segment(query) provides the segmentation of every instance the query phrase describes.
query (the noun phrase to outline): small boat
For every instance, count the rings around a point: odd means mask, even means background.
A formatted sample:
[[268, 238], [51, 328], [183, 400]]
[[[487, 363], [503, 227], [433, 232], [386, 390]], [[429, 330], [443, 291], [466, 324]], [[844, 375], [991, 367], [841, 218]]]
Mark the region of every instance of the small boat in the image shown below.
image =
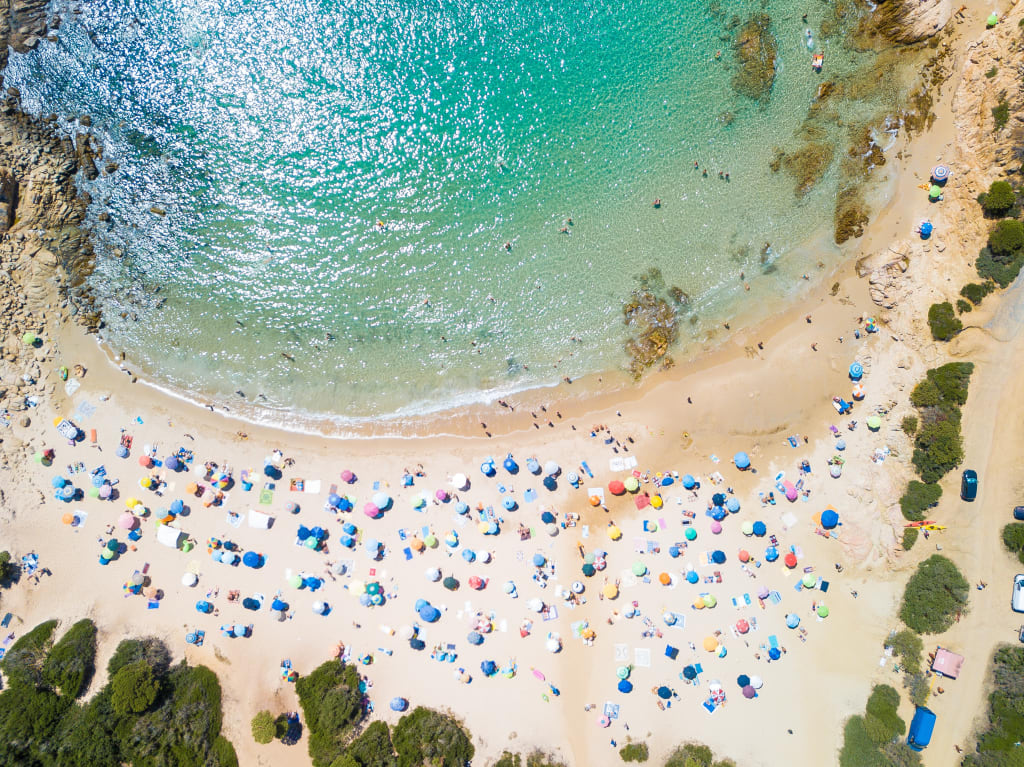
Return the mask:
[[912, 522], [904, 525], [906, 528], [919, 527], [924, 527], [935, 523], [931, 520], [923, 520], [925, 521]]
[[822, 71], [824, 62], [824, 54], [822, 53], [812, 54], [812, 68], [815, 71], [820, 73]]

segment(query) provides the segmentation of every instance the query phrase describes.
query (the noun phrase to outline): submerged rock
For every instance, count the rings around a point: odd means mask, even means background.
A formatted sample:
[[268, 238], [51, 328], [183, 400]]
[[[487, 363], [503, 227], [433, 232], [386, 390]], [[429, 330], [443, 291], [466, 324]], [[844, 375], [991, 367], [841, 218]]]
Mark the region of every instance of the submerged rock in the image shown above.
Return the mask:
[[[834, 158], [834, 148], [830, 143], [823, 141], [819, 142], [808, 142], [792, 153], [783, 154], [781, 158], [781, 165], [796, 181], [796, 194], [803, 197], [826, 173]], [[773, 159], [773, 171], [778, 167]]]
[[777, 43], [770, 30], [771, 20], [767, 14], [754, 14], [740, 29], [734, 45], [734, 49], [739, 68], [732, 80], [732, 86], [737, 93], [759, 101], [768, 100], [775, 79], [777, 58]]
[[[665, 288], [659, 270], [654, 269], [639, 278], [640, 285], [623, 305], [623, 315], [625, 324], [633, 333], [623, 346], [629, 358], [628, 369], [635, 379], [639, 379], [646, 370], [659, 363], [664, 367], [669, 367], [673, 364], [668, 352], [678, 336], [678, 313], [670, 301], [654, 293]], [[668, 290], [673, 302], [681, 306], [687, 302], [686, 294], [676, 286]]]

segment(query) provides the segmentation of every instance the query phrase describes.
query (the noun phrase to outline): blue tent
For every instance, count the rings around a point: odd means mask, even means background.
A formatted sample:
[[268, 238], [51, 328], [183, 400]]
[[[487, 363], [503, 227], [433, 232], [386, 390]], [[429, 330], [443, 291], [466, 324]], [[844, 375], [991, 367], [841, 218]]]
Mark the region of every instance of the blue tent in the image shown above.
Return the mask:
[[389, 706], [392, 711], [400, 712], [405, 711], [408, 706], [408, 701], [405, 699], [400, 697], [396, 697], [390, 700]]
[[503, 463], [505, 470], [511, 474], [515, 474], [518, 472], [519, 468], [518, 464], [517, 464], [510, 453], [506, 458]]
[[262, 559], [260, 555], [253, 551], [247, 551], [243, 556], [242, 561], [243, 565], [252, 568], [259, 568], [262, 564]]
[[633, 688], [633, 684], [627, 680], [623, 679], [618, 682], [617, 688], [619, 692], [623, 693], [627, 693], [631, 692]]
[[696, 485], [696, 481], [694, 477], [690, 474], [686, 474], [682, 479], [682, 483], [685, 489], [693, 489]]
[[735, 454], [734, 459], [734, 463], [738, 469], [747, 469], [750, 465], [750, 460], [747, 454], [741, 451]]
[[483, 636], [479, 633], [475, 631], [469, 633], [467, 637], [467, 641], [472, 645], [479, 645], [483, 643]]
[[827, 529], [833, 529], [838, 524], [839, 518], [838, 513], [831, 509], [826, 509], [821, 516], [821, 523], [823, 528]]
[[761, 521], [756, 521], [753, 525], [753, 533], [755, 536], [762, 537], [766, 534], [767, 529], [765, 523]]

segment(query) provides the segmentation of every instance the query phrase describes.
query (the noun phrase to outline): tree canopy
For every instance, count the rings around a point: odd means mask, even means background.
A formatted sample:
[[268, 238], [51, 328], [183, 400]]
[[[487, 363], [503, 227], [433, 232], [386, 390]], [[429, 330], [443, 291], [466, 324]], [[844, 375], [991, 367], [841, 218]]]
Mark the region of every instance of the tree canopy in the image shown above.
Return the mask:
[[954, 563], [942, 555], [936, 554], [919, 564], [917, 570], [907, 583], [900, 612], [900, 618], [910, 629], [923, 634], [942, 633], [952, 625], [958, 613], [966, 610], [969, 591], [969, 584]]

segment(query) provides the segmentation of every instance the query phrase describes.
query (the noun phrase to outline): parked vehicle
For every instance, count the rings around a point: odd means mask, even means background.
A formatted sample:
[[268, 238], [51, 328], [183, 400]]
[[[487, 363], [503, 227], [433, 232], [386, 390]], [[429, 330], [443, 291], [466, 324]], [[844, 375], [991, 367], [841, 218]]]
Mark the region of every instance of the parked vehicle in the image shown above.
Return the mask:
[[1013, 515], [1014, 519], [1020, 521], [1024, 521], [1024, 506], [1016, 506], [1013, 511]]
[[936, 715], [927, 707], [917, 707], [908, 732], [907, 745], [913, 750], [919, 752], [929, 745], [936, 720]]
[[977, 473], [973, 470], [969, 469], [964, 471], [962, 475], [961, 492], [961, 498], [966, 501], [973, 501], [977, 498], [978, 484], [978, 480]]
[[1011, 608], [1016, 612], [1020, 612], [1024, 613], [1024, 574], [1017, 574], [1014, 579], [1012, 596], [1011, 601]]

